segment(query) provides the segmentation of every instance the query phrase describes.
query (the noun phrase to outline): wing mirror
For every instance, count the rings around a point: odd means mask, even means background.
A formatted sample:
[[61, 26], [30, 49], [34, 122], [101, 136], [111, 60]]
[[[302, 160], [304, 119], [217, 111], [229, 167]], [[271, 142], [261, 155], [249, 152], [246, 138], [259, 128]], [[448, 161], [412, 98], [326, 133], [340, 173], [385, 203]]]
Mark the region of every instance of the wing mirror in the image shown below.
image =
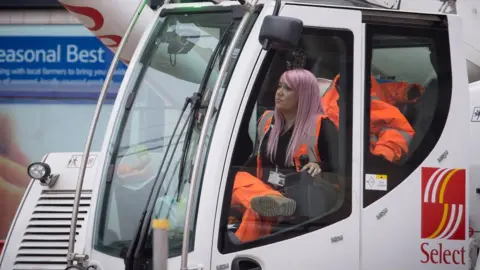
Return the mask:
[[269, 15], [264, 18], [261, 28], [259, 36], [259, 40], [264, 50], [273, 49], [285, 50], [289, 50], [296, 49], [299, 44], [303, 29], [303, 23], [300, 19], [280, 16]]

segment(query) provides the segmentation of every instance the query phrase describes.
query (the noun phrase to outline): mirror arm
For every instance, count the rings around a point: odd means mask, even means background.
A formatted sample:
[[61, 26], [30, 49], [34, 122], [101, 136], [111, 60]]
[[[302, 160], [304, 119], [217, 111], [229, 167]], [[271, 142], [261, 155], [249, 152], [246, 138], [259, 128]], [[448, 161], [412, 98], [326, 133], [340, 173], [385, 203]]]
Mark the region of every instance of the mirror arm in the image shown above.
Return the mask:
[[272, 15], [274, 16], [278, 16], [279, 11], [281, 4], [281, 0], [275, 0], [275, 4], [273, 13]]

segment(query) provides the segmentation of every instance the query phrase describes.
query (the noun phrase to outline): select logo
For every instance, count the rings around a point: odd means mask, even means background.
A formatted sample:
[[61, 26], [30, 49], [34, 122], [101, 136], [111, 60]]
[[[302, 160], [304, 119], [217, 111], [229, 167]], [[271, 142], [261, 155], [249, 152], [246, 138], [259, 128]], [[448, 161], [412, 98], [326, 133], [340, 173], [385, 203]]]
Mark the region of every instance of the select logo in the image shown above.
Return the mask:
[[[445, 264], [465, 264], [465, 250], [463, 246], [459, 246], [455, 249], [449, 248], [446, 240], [466, 240], [466, 173], [465, 169], [429, 168], [422, 168], [422, 188], [421, 223], [421, 238], [425, 240], [421, 243], [422, 263]], [[426, 239], [433, 240], [441, 240], [425, 242]]]
[[438, 239], [461, 240], [465, 240], [466, 236], [465, 213], [466, 194], [465, 169], [426, 168], [422, 168], [422, 224], [421, 237], [424, 239]]

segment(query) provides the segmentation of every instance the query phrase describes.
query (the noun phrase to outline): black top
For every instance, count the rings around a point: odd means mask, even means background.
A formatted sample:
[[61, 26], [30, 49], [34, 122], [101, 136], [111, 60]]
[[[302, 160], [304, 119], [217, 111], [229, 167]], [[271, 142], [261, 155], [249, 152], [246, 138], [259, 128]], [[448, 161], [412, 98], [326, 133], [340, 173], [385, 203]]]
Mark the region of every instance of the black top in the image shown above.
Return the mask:
[[[338, 132], [336, 127], [330, 119], [324, 118], [322, 120], [320, 133], [318, 139], [318, 153], [319, 151], [321, 161], [320, 166], [323, 172], [333, 172], [337, 171], [338, 157]], [[267, 142], [270, 134], [270, 130], [268, 130], [264, 137], [260, 151], [262, 167], [267, 169], [276, 168], [276, 167], [284, 173], [288, 173], [288, 171], [295, 172], [296, 170], [292, 163], [290, 166], [285, 166], [284, 162], [287, 150], [293, 131], [294, 125], [290, 129], [279, 137], [277, 152], [273, 163], [266, 155]], [[244, 166], [257, 168], [256, 167], [257, 154], [249, 158]], [[268, 174], [263, 174], [264, 177], [268, 177]], [[273, 118], [271, 123], [273, 124]]]
[[1, 0], [0, 3], [0, 9], [64, 9], [62, 5], [57, 1], [59, 0]]

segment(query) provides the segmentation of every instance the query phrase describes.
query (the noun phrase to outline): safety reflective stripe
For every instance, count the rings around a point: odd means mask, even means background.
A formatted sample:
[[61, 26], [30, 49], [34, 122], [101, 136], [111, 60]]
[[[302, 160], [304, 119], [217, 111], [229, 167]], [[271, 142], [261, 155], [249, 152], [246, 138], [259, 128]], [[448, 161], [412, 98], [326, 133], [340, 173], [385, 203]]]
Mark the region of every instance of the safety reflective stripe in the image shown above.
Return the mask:
[[408, 146], [409, 146], [412, 139], [412, 136], [406, 132], [404, 131], [392, 128], [388, 128], [384, 127], [379, 130], [383, 131], [390, 130], [394, 130], [401, 134], [404, 138], [407, 145]]
[[[393, 128], [390, 128], [384, 127], [380, 129], [381, 133], [383, 131], [393, 130], [396, 131], [401, 134], [404, 138], [407, 145], [408, 146], [409, 146], [412, 139], [412, 136], [406, 132], [404, 131]], [[376, 135], [372, 134], [370, 136], [370, 142], [376, 143], [377, 141], [378, 143], [378, 138]]]

